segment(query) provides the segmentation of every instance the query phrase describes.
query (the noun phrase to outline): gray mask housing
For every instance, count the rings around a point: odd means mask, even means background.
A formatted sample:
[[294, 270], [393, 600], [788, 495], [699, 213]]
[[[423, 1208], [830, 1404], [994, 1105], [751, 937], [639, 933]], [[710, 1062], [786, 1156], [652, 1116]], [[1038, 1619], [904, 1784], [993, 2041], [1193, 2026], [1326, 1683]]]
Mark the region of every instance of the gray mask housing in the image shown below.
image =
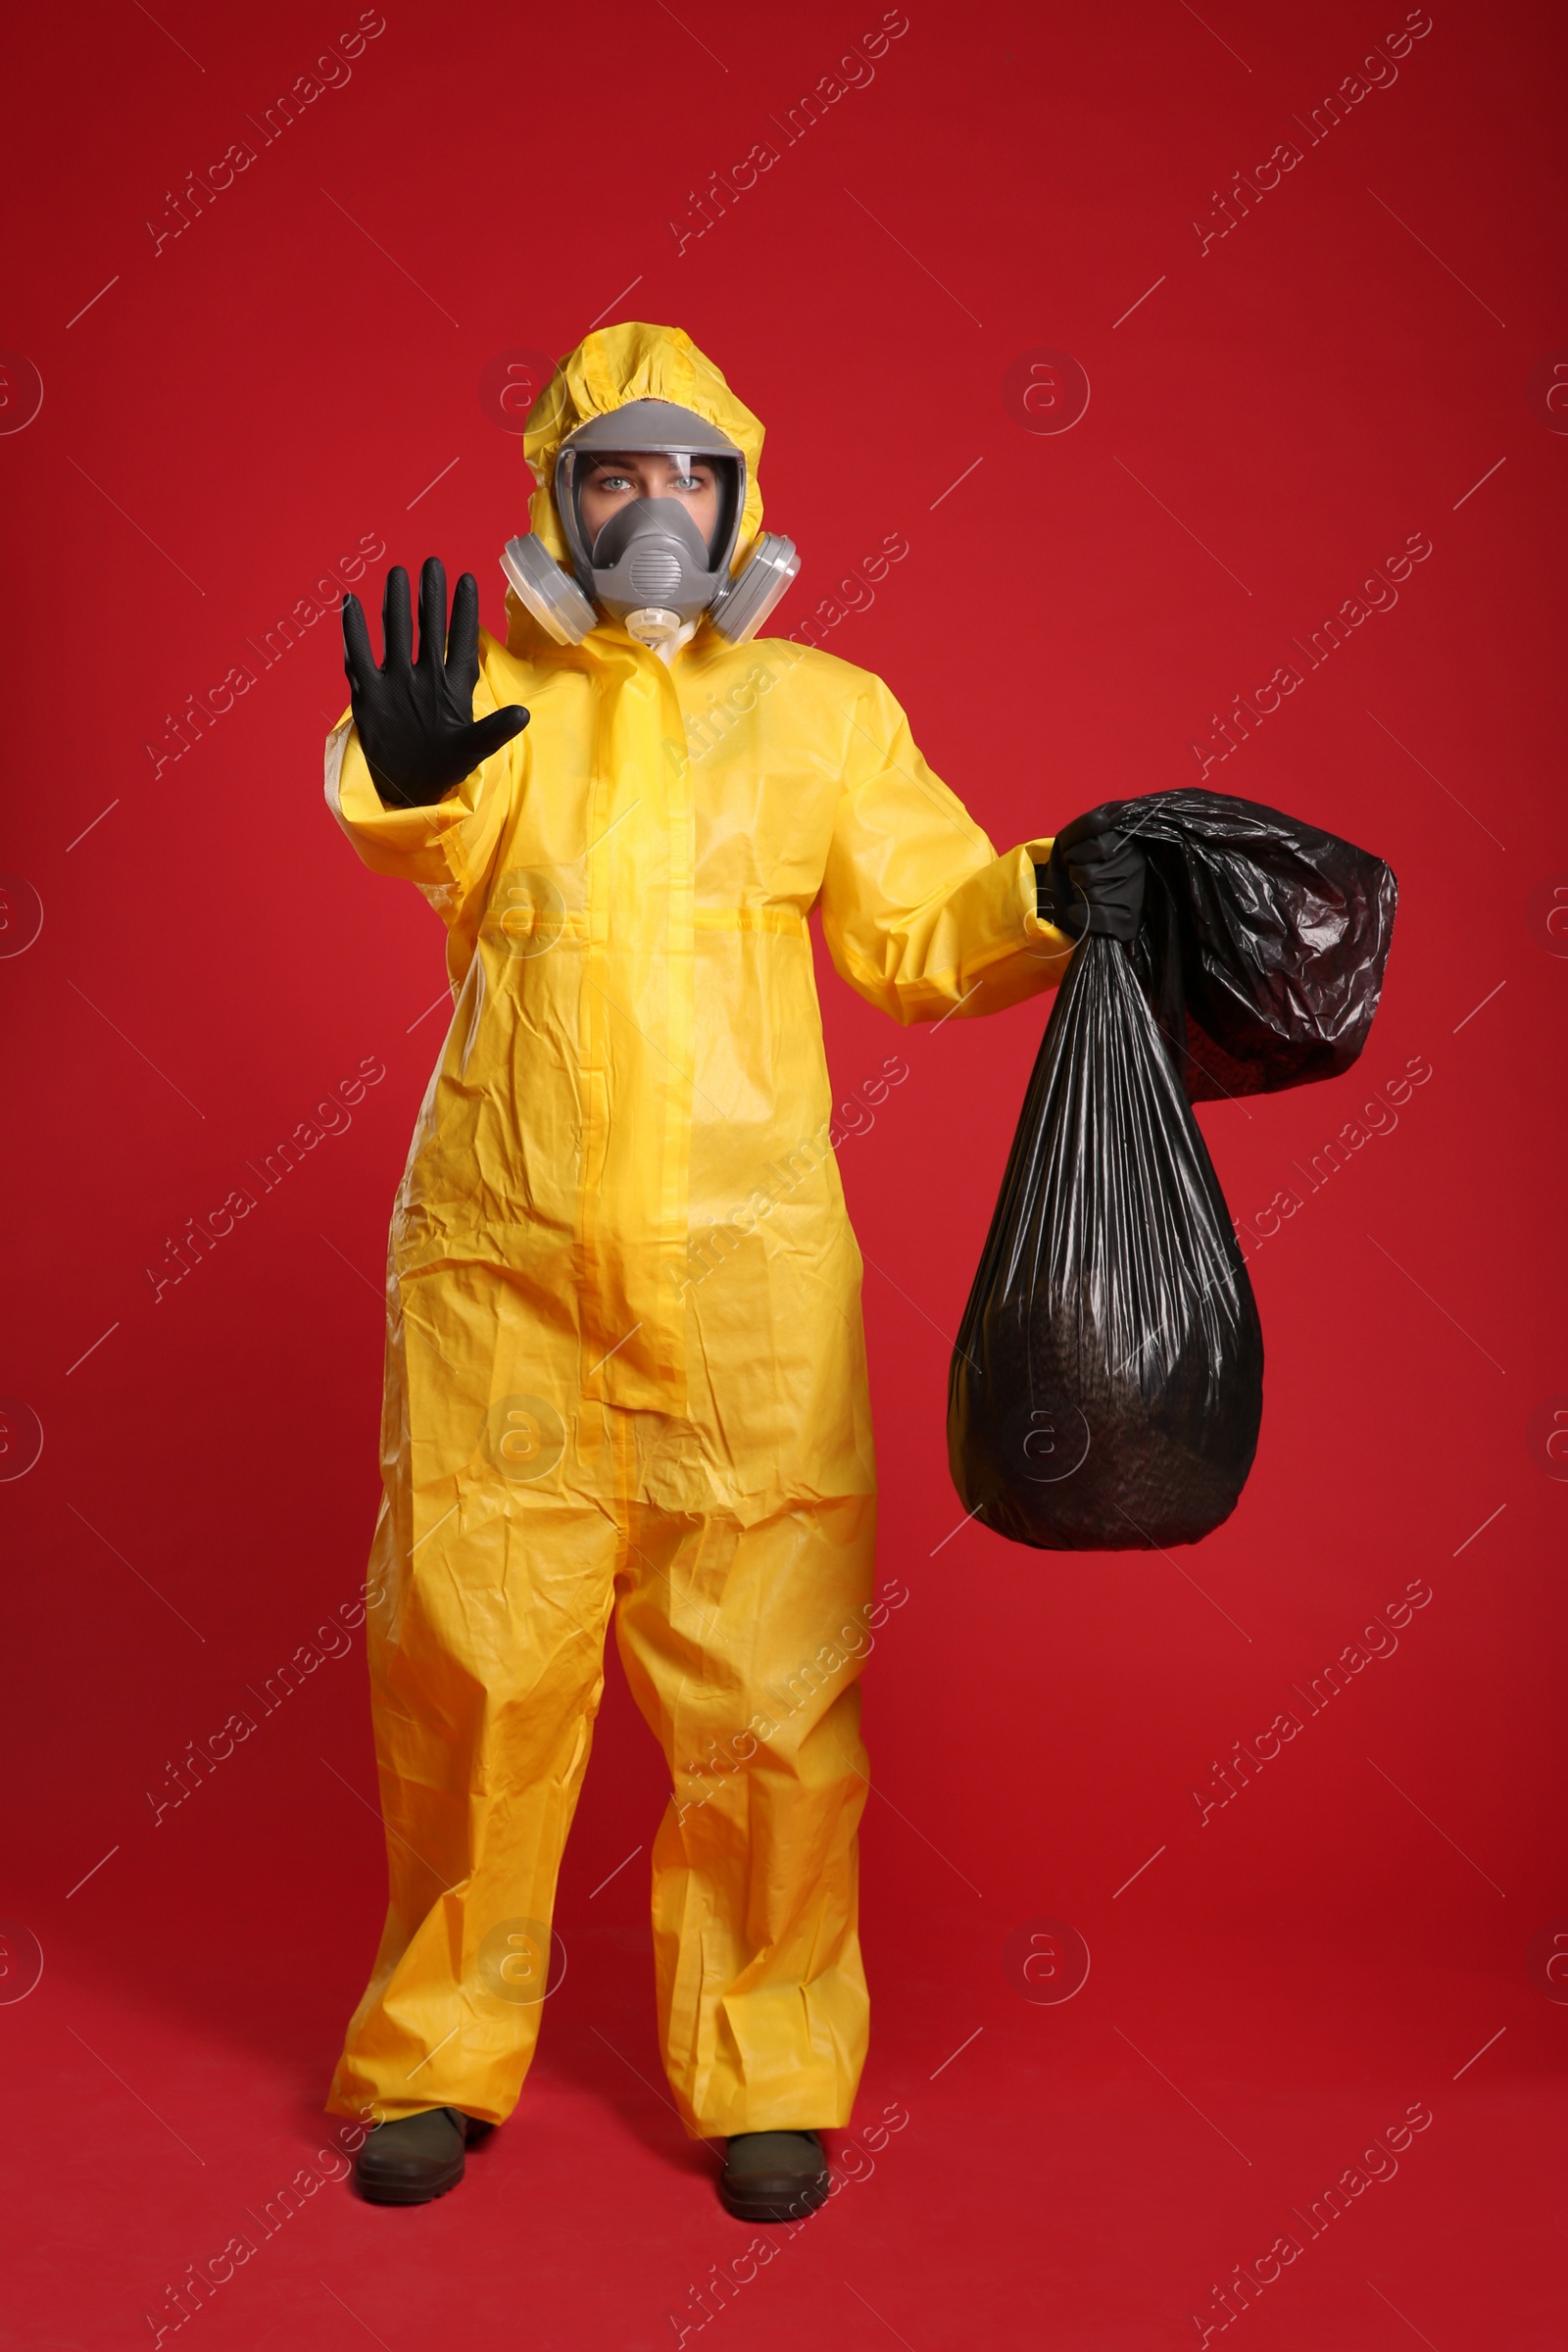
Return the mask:
[[[738, 574], [730, 570], [746, 496], [746, 456], [724, 433], [683, 406], [642, 399], [589, 420], [563, 444], [555, 466], [554, 499], [572, 563], [568, 574], [531, 534], [508, 542], [501, 567], [522, 603], [559, 643], [578, 643], [597, 622], [596, 606], [655, 650], [672, 649], [706, 612], [717, 633], [734, 645], [752, 638], [782, 597], [800, 566], [793, 541], [762, 532]], [[719, 488], [718, 520], [707, 545], [681, 500], [637, 498], [614, 513], [589, 547], [580, 510], [580, 484], [594, 458], [609, 452], [666, 455], [674, 462], [699, 456], [713, 466]]]

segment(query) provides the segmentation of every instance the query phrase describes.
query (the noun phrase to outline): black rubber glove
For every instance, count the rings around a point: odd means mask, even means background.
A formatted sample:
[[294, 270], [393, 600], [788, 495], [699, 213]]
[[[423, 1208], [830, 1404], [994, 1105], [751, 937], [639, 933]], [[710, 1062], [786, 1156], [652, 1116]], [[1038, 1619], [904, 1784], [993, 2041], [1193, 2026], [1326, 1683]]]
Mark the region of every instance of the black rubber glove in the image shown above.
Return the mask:
[[346, 669], [360, 743], [381, 801], [389, 806], [429, 807], [527, 726], [530, 713], [519, 706], [507, 707], [475, 722], [471, 710], [478, 676], [478, 590], [472, 573], [461, 576], [454, 596], [448, 636], [446, 576], [442, 563], [431, 557], [423, 564], [420, 583], [418, 658], [413, 659], [409, 578], [401, 565], [388, 573], [383, 603], [384, 664], [377, 668], [360, 600], [346, 593], [342, 608]]
[[1038, 915], [1076, 939], [1091, 931], [1129, 943], [1136, 935], [1142, 915], [1147, 867], [1146, 854], [1136, 841], [1120, 831], [1105, 829], [1098, 816], [1078, 817], [1055, 836], [1049, 864], [1036, 867]]

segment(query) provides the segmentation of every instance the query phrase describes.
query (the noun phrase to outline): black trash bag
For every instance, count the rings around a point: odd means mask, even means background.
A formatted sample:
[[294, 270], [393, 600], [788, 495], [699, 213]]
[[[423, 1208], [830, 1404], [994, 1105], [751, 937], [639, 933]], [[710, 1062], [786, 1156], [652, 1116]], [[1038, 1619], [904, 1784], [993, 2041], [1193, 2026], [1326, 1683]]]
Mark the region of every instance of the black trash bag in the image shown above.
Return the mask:
[[949, 1398], [949, 1464], [964, 1509], [1001, 1535], [1041, 1548], [1165, 1548], [1200, 1541], [1233, 1511], [1253, 1460], [1261, 1414], [1263, 1347], [1252, 1290], [1191, 1102], [1302, 1084], [1348, 1068], [1363, 1045], [1381, 989], [1395, 907], [1395, 878], [1381, 860], [1273, 810], [1195, 789], [1106, 805], [1094, 815], [1146, 843], [1151, 863], [1143, 923], [1130, 949], [1093, 934], [1080, 945], [1051, 1013], [952, 1363]]
[[1263, 1344], [1251, 1288], [1208, 1154], [1129, 956], [1117, 942], [1092, 935], [1076, 951], [1035, 1064], [991, 1230], [958, 1336], [950, 1377], [949, 1446], [953, 1478], [965, 1509], [999, 1534], [1040, 1547], [1076, 1549], [1164, 1548], [1200, 1541], [1233, 1510], [1253, 1459], [1261, 1415]]
[[1194, 788], [1104, 805], [1087, 820], [1136, 835], [1149, 858], [1145, 908], [1133, 958], [1191, 1102], [1274, 1091], [1342, 1074], [1361, 1053], [1378, 1002], [1392, 935], [1397, 889], [1391, 869], [1372, 854], [1267, 807]]

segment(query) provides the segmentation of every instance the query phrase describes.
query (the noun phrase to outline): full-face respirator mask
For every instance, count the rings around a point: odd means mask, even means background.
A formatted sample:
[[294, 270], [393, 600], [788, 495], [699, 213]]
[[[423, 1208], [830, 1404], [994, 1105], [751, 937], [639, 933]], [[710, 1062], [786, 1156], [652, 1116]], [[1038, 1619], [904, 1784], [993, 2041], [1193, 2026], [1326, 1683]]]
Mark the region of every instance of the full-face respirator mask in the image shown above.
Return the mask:
[[[729, 571], [746, 499], [746, 458], [726, 435], [686, 408], [646, 398], [595, 417], [566, 439], [557, 457], [553, 486], [556, 508], [572, 562], [569, 572], [557, 563], [533, 534], [511, 539], [501, 558], [503, 572], [524, 606], [559, 644], [578, 644], [606, 613], [666, 659], [692, 632], [705, 612], [720, 636], [738, 646], [755, 636], [800, 569], [795, 543], [777, 534], [761, 532], [738, 573]], [[712, 466], [718, 485], [718, 520], [707, 544], [683, 503], [673, 498], [639, 498], [618, 507], [589, 544], [580, 504], [581, 482], [600, 453], [663, 454], [676, 463], [700, 457]]]

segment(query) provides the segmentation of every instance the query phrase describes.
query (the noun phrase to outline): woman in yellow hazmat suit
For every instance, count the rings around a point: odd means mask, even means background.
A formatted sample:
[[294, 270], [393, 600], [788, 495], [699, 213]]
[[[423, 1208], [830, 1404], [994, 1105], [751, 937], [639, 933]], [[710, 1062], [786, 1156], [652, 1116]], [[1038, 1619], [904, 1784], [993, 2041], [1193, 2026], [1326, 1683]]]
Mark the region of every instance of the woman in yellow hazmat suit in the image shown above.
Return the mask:
[[[347, 715], [327, 740], [327, 800], [369, 867], [413, 882], [445, 919], [454, 1012], [396, 1199], [390, 1239], [381, 1505], [369, 1569], [368, 1645], [391, 1897], [379, 1953], [331, 2086], [334, 2111], [379, 2118], [361, 2162], [365, 2193], [413, 2202], [461, 2177], [463, 2138], [507, 2118], [518, 2095], [553, 1977], [551, 1916], [559, 1864], [587, 1764], [611, 1615], [632, 1693], [666, 1754], [673, 1789], [652, 1851], [659, 2030], [674, 2101], [693, 2134], [775, 2139], [847, 2124], [867, 2043], [867, 1997], [857, 1929], [857, 1832], [866, 1790], [857, 1677], [872, 1604], [875, 1480], [856, 1249], [830, 1142], [832, 1109], [808, 927], [814, 908], [838, 973], [900, 1022], [995, 1011], [1053, 987], [1074, 943], [1036, 910], [1047, 838], [1000, 855], [920, 758], [899, 706], [878, 678], [791, 640], [729, 644], [706, 622], [666, 660], [601, 612], [579, 643], [560, 644], [510, 595], [508, 644], [480, 637], [472, 717], [513, 734], [432, 806], [385, 806]], [[550, 485], [562, 441], [593, 419], [644, 399], [676, 404], [715, 426], [747, 459], [733, 567], [759, 533], [761, 427], [681, 331], [626, 324], [591, 334], [556, 374], [528, 423], [532, 533], [558, 559], [568, 554]], [[794, 2166], [803, 2210], [821, 2193], [815, 2138]]]

